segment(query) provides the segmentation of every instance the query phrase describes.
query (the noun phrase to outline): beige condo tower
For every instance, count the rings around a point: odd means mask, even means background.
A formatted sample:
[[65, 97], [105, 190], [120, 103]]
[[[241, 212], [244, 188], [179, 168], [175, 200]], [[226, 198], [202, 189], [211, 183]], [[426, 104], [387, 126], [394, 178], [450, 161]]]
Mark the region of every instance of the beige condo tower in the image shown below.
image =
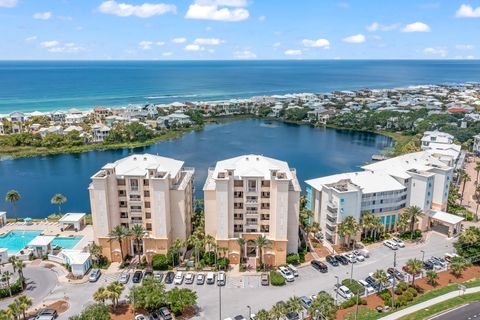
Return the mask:
[[193, 169], [183, 167], [184, 162], [164, 157], [148, 154], [128, 156], [113, 163], [107, 164], [91, 178], [89, 190], [95, 242], [102, 246], [104, 256], [113, 261], [122, 261], [118, 242], [110, 240], [109, 234], [116, 226], [121, 225], [130, 228], [136, 224], [142, 225], [147, 231], [146, 236], [138, 247], [133, 241], [127, 239], [124, 243], [123, 253], [133, 255], [139, 253], [146, 255], [149, 259], [153, 254], [160, 253], [165, 254], [173, 241], [177, 238], [186, 240], [191, 232], [192, 195]]
[[[301, 189], [298, 182], [295, 169], [291, 169], [286, 162], [259, 155], [245, 155], [217, 162], [215, 168], [208, 169], [208, 174], [204, 187], [205, 223], [205, 233], [214, 237], [218, 247], [226, 248], [228, 257], [231, 263], [239, 263], [241, 254], [247, 259], [257, 264], [260, 260], [260, 255], [263, 251], [263, 261], [269, 265], [276, 265], [285, 264], [287, 253], [296, 253], [298, 248], [299, 206], [300, 193]], [[254, 244], [259, 235], [263, 235], [270, 241], [270, 245], [265, 248], [259, 248]], [[238, 238], [245, 238], [245, 246], [241, 249], [237, 241]]]

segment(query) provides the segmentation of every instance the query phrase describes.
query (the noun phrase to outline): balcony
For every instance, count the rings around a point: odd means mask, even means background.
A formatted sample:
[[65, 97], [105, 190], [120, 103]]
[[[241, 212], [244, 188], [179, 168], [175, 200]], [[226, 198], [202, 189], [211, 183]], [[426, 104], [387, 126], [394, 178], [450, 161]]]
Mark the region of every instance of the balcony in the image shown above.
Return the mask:
[[255, 210], [247, 210], [246, 213], [248, 215], [258, 215], [259, 212]]
[[258, 198], [256, 197], [247, 197], [245, 203], [250, 204], [258, 204]]
[[332, 213], [335, 213], [336, 214], [338, 210], [338, 208], [337, 204], [330, 202], [328, 202], [327, 205], [327, 210]]
[[326, 230], [333, 232], [335, 232], [336, 228], [335, 226], [332, 226], [328, 224], [326, 224]]
[[247, 219], [246, 224], [244, 225], [251, 226], [256, 226], [258, 225], [258, 221], [255, 219]]

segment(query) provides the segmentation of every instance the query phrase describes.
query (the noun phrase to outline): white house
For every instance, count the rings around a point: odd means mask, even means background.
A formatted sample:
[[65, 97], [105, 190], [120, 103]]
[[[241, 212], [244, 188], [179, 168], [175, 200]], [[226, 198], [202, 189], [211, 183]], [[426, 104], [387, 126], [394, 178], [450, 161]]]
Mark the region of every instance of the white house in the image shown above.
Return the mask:
[[26, 119], [26, 117], [24, 113], [20, 112], [12, 112], [11, 114], [10, 112], [9, 118], [11, 122], [19, 122], [23, 123]]
[[111, 129], [107, 126], [103, 124], [99, 123], [92, 125], [92, 142], [104, 142], [109, 133]]
[[67, 250], [63, 249], [56, 257], [63, 259], [63, 263], [70, 266], [72, 274], [79, 277], [84, 276], [92, 266], [92, 261], [90, 253], [79, 250]]

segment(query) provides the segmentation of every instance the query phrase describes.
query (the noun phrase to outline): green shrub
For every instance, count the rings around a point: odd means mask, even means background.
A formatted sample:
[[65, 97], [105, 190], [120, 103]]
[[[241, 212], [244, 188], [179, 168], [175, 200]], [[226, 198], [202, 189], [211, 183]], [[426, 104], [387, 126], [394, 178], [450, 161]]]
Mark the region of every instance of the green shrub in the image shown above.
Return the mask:
[[281, 286], [285, 285], [286, 282], [282, 275], [279, 272], [275, 271], [271, 271], [270, 274], [270, 281], [273, 286]]
[[408, 284], [404, 282], [400, 282], [397, 286], [396, 289], [396, 293], [399, 295], [401, 295], [404, 291], [408, 289]]
[[391, 292], [390, 292], [387, 290], [383, 290], [383, 291], [378, 294], [378, 295], [382, 300], [386, 301], [386, 300], [391, 298]]
[[[17, 280], [17, 281], [10, 285], [12, 295], [14, 295], [22, 291], [22, 288], [20, 279]], [[0, 298], [5, 298], [10, 296], [10, 292], [8, 288], [6, 287], [4, 288], [0, 288]]]
[[406, 299], [408, 302], [413, 301], [413, 299], [414, 297], [412, 293], [407, 290], [406, 292], [402, 294], [402, 297]]
[[[350, 307], [356, 305], [357, 301], [357, 297], [355, 296], [351, 298], [347, 300], [346, 300], [340, 304], [340, 308], [343, 309], [349, 308]], [[359, 298], [358, 299], [358, 304], [361, 305], [366, 305], [367, 303], [367, 301], [363, 299]]]
[[300, 258], [298, 254], [297, 254], [292, 253], [287, 255], [286, 260], [287, 264], [297, 265], [300, 264]]
[[364, 287], [357, 281], [355, 280], [350, 281], [350, 279], [344, 279], [342, 282], [342, 284], [351, 290], [353, 294], [363, 294], [365, 291]]
[[305, 250], [299, 251], [298, 255], [299, 257], [299, 261], [300, 263], [304, 263], [305, 261], [306, 251], [307, 253], [306, 248]]
[[227, 269], [229, 265], [229, 259], [224, 257], [217, 259], [217, 265], [220, 270], [227, 270]]
[[415, 288], [411, 287], [407, 289], [407, 292], [411, 294], [412, 294], [413, 297], [416, 297], [418, 294], [417, 290]]
[[152, 257], [152, 269], [155, 270], [160, 270], [165, 271], [163, 270], [168, 270], [169, 260], [166, 255], [162, 254], [157, 254]]

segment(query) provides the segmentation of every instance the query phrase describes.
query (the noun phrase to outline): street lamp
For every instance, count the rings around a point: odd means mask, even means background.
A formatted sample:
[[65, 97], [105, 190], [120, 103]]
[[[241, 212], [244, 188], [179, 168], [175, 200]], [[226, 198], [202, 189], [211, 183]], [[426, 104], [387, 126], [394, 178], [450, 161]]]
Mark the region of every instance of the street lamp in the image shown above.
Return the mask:
[[424, 263], [425, 251], [423, 250], [421, 250], [422, 254], [422, 263]]
[[339, 277], [335, 275], [335, 277], [337, 281], [337, 285], [335, 289], [336, 293], [335, 300], [336, 306], [338, 306], [338, 293], [339, 281]]
[[221, 287], [223, 287], [219, 285], [218, 288], [219, 286], [219, 320], [222, 320], [222, 309], [221, 294]]
[[251, 318], [251, 307], [248, 305], [247, 304], [248, 311], [249, 309], [248, 313], [249, 317], [248, 320], [252, 319]]

